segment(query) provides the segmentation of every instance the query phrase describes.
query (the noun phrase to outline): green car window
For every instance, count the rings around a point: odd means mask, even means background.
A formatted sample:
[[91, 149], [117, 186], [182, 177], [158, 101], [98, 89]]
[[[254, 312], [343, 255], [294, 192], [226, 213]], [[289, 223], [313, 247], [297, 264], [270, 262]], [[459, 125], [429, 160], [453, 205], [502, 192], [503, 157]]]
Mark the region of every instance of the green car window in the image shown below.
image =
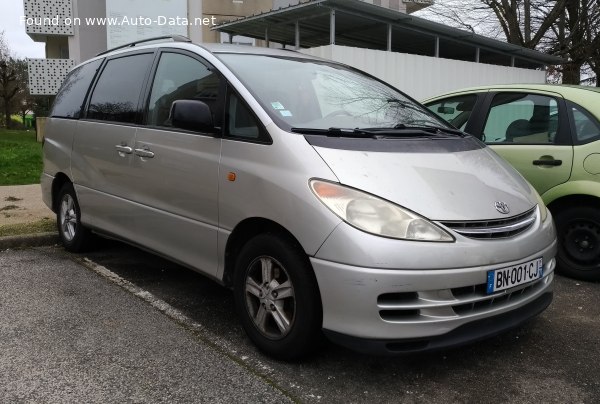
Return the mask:
[[484, 130], [485, 142], [492, 143], [549, 144], [554, 143], [558, 125], [558, 104], [554, 98], [541, 95], [525, 93], [501, 93], [494, 96]]
[[430, 104], [426, 105], [430, 110], [455, 127], [459, 129], [464, 130], [475, 105], [477, 95], [462, 95], [455, 97], [449, 98]]
[[572, 115], [577, 143], [585, 143], [600, 138], [600, 125], [595, 119], [591, 117], [589, 113], [579, 106], [572, 106]]

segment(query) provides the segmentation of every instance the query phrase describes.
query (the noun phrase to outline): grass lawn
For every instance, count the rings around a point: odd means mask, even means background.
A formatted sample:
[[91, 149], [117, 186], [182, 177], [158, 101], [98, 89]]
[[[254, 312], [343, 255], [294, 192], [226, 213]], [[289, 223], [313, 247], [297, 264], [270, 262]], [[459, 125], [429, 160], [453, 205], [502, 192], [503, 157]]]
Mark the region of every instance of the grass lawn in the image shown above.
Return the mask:
[[0, 186], [5, 185], [17, 185], [34, 184], [39, 183], [42, 170], [42, 145], [36, 141], [35, 131], [12, 130], [0, 129]]
[[56, 232], [56, 222], [52, 219], [43, 218], [35, 222], [25, 223], [6, 225], [0, 225], [0, 237], [20, 235], [37, 233], [50, 232]]

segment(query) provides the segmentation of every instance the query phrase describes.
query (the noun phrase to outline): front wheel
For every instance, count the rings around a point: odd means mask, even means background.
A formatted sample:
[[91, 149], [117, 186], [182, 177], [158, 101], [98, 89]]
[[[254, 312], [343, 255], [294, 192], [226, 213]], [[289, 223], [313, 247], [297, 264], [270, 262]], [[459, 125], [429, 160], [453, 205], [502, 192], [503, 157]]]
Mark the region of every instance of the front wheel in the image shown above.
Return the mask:
[[555, 220], [559, 239], [558, 254], [558, 271], [563, 274], [578, 279], [591, 281], [600, 279], [600, 211], [590, 206], [568, 208], [557, 213]]
[[275, 358], [285, 360], [292, 360], [304, 356], [319, 347], [321, 339], [322, 313], [321, 302], [315, 277], [307, 257], [301, 249], [285, 237], [272, 234], [262, 234], [251, 239], [241, 250], [236, 263], [234, 282], [234, 293], [236, 308], [244, 328], [250, 339], [263, 351]]
[[91, 238], [91, 232], [81, 224], [81, 214], [75, 191], [71, 183], [65, 183], [59, 192], [57, 202], [57, 225], [59, 236], [63, 245], [68, 251], [75, 252], [81, 252], [88, 246]]

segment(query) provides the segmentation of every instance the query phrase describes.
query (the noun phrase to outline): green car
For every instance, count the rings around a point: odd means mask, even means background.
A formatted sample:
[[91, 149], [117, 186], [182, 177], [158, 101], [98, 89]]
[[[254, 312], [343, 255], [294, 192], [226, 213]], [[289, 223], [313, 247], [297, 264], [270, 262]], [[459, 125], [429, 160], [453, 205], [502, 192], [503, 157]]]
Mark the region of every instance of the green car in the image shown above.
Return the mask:
[[559, 238], [558, 270], [565, 275], [585, 280], [600, 280], [600, 89], [592, 87], [548, 85], [499, 85], [466, 89], [431, 98], [423, 102], [429, 109], [454, 126], [482, 140], [513, 165], [536, 189], [554, 216]]

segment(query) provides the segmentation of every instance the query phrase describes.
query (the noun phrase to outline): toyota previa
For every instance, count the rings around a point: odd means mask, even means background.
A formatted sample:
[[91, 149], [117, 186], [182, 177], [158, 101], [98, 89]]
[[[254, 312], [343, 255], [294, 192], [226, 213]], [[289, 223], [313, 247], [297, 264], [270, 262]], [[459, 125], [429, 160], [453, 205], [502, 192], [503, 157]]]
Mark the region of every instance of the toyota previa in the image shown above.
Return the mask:
[[486, 338], [520, 324], [543, 311], [551, 302], [557, 240], [551, 215], [528, 182], [481, 141], [455, 129], [396, 88], [351, 67], [290, 51], [222, 45], [199, 45], [179, 36], [170, 41], [140, 42], [106, 52], [74, 68], [66, 78], [56, 98], [46, 126], [42, 186], [44, 202], [56, 212], [60, 239], [67, 250], [77, 252], [90, 247], [93, 232], [125, 241], [197, 271], [232, 289], [238, 314], [246, 334], [263, 351], [279, 359], [299, 358], [315, 349], [323, 336], [352, 349], [375, 354], [398, 354], [444, 348]]

